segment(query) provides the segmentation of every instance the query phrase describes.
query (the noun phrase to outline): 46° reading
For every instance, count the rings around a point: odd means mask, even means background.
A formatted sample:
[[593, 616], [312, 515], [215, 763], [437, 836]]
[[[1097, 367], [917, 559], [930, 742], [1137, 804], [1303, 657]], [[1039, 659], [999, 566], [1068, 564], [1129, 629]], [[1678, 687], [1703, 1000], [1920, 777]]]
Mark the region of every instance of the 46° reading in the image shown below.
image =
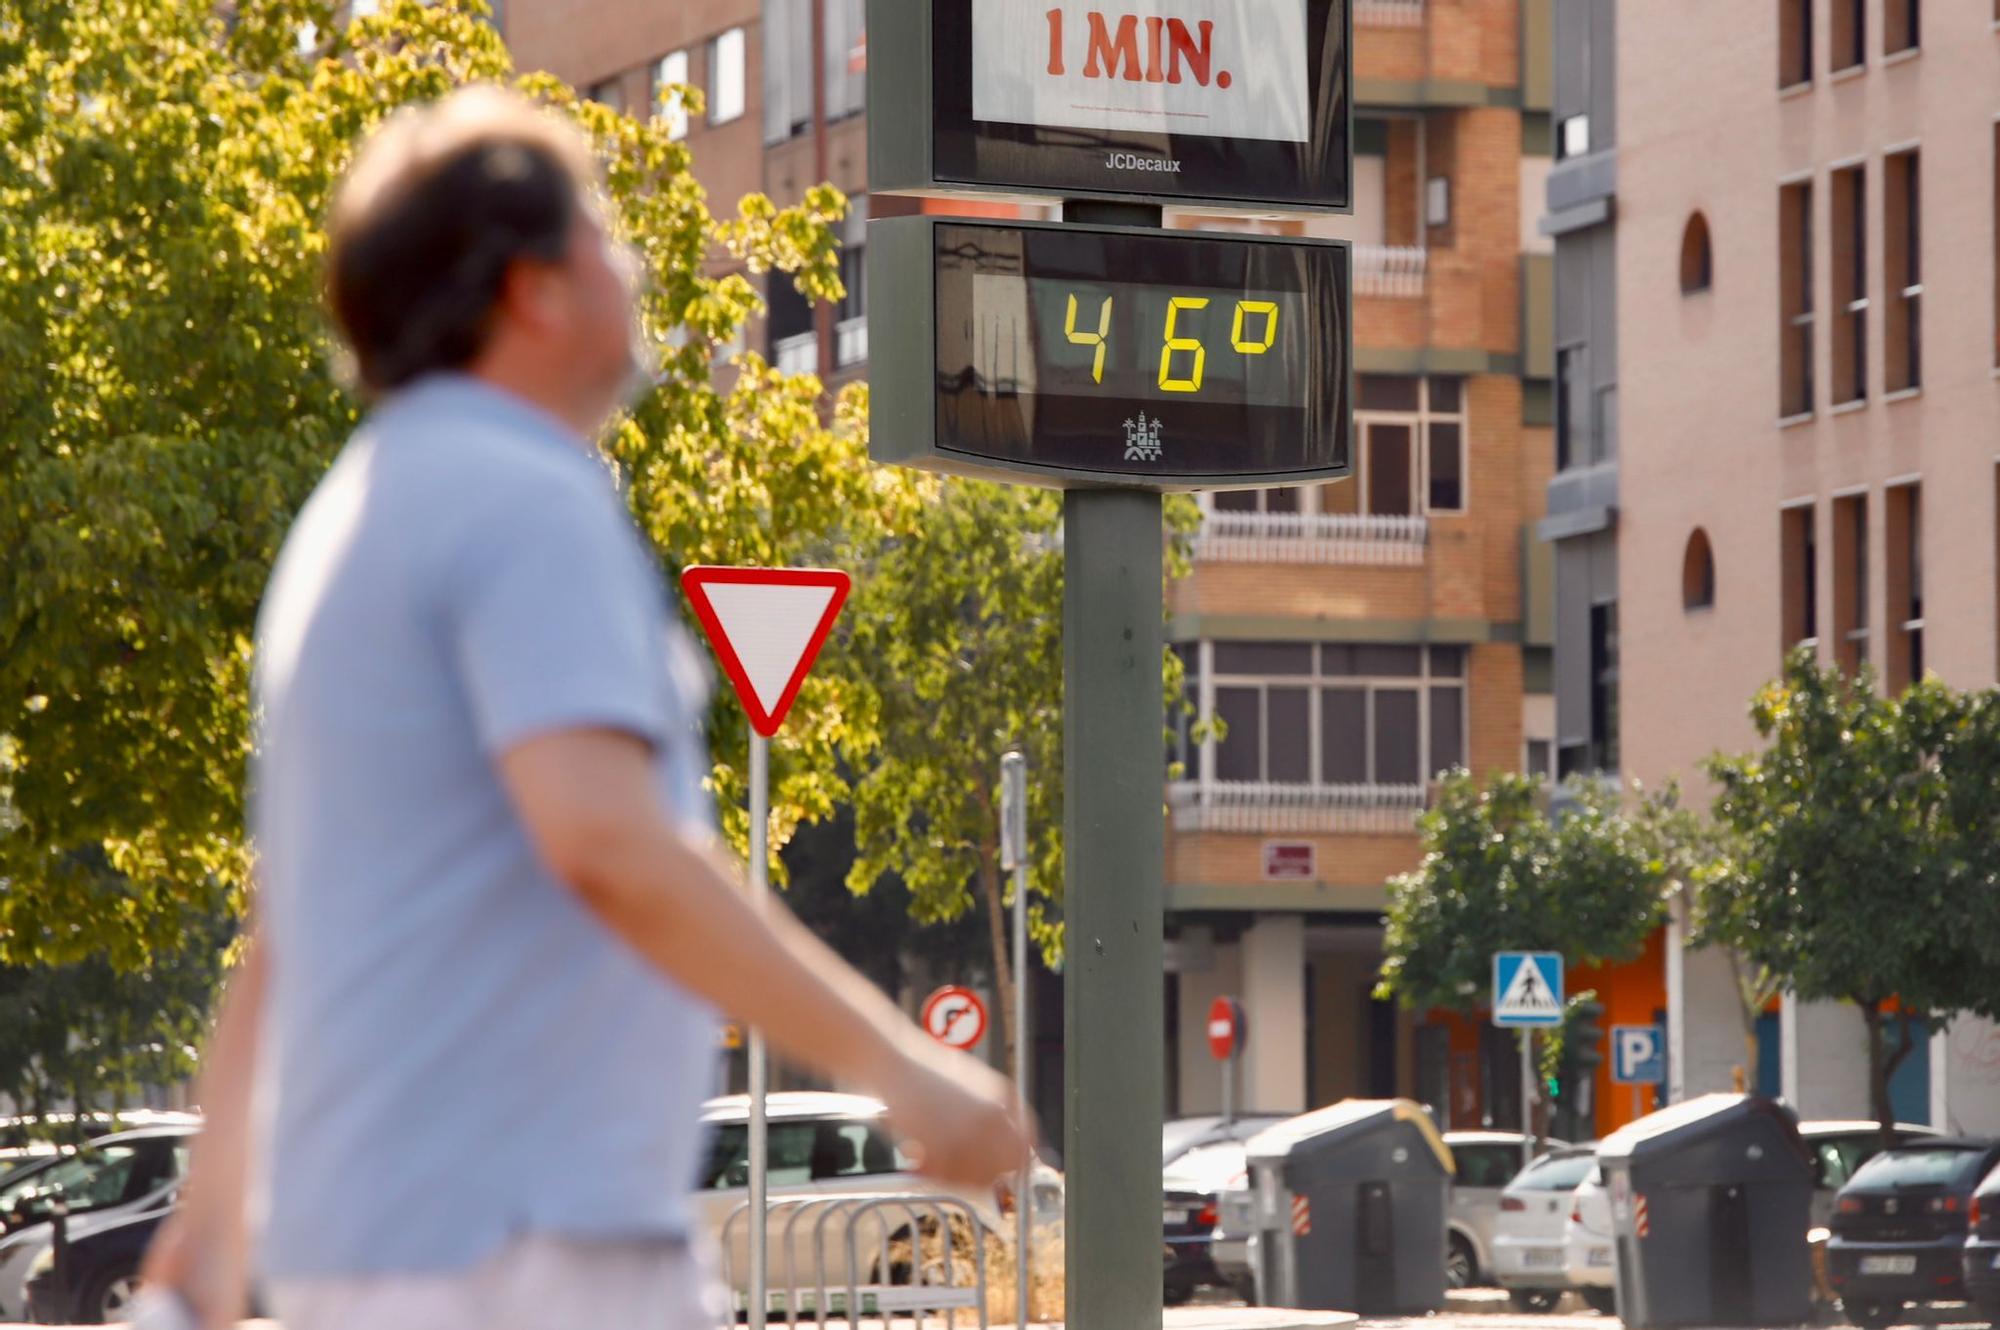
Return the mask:
[[[1202, 387], [1207, 349], [1200, 337], [1180, 334], [1178, 326], [1182, 313], [1203, 310], [1211, 303], [1209, 297], [1175, 296], [1170, 299], [1164, 321], [1156, 385], [1165, 392], [1197, 393]], [[1273, 301], [1244, 299], [1236, 301], [1231, 336], [1232, 349], [1242, 355], [1264, 355], [1276, 343], [1280, 308]], [[1079, 302], [1074, 292], [1068, 295], [1064, 331], [1069, 343], [1093, 348], [1092, 379], [1101, 385], [1115, 297], [1105, 295], [1097, 312], [1095, 329], [1079, 325]], [[1193, 363], [1184, 377], [1174, 374], [1176, 353], [1191, 354]]]

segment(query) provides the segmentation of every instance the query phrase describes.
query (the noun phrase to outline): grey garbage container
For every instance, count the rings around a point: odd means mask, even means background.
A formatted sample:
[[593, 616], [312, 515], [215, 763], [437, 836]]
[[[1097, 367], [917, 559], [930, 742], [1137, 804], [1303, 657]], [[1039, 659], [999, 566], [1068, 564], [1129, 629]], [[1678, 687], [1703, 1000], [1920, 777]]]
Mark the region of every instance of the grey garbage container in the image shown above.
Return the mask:
[[1247, 1157], [1257, 1198], [1256, 1274], [1259, 1299], [1264, 1305], [1378, 1314], [1416, 1314], [1440, 1309], [1444, 1304], [1448, 1203], [1454, 1167], [1451, 1155], [1422, 1106], [1407, 1100], [1349, 1100], [1271, 1127], [1248, 1141]]
[[1811, 1313], [1812, 1271], [1808, 1240], [1815, 1173], [1792, 1110], [1773, 1100], [1721, 1093], [1687, 1101], [1642, 1118], [1603, 1140], [1598, 1155], [1612, 1202], [1620, 1317], [1630, 1330], [1683, 1326], [1787, 1326], [1805, 1322]]

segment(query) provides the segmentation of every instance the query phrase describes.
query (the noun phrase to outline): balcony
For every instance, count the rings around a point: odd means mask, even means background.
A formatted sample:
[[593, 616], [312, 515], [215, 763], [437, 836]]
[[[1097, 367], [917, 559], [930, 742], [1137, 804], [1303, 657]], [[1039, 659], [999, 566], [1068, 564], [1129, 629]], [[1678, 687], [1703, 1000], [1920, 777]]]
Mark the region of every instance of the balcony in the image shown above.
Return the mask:
[[1425, 295], [1428, 253], [1425, 247], [1358, 244], [1353, 247], [1354, 295], [1361, 296], [1420, 299]]
[[1356, 0], [1353, 11], [1354, 21], [1357, 26], [1396, 27], [1421, 27], [1425, 19], [1425, 0]]
[[787, 374], [815, 374], [819, 370], [817, 333], [809, 331], [777, 340], [772, 347], [772, 361], [778, 370]]
[[1420, 516], [1383, 516], [1307, 513], [1209, 512], [1195, 542], [1195, 558], [1211, 562], [1407, 567], [1422, 566], [1428, 537], [1428, 520]]
[[839, 368], [846, 369], [866, 361], [868, 357], [868, 326], [866, 315], [841, 320], [836, 326], [836, 361]]
[[1296, 835], [1337, 833], [1388, 835], [1413, 834], [1417, 817], [1426, 806], [1427, 791], [1424, 785], [1304, 785], [1239, 782], [1180, 782], [1170, 786], [1169, 797], [1174, 831]]

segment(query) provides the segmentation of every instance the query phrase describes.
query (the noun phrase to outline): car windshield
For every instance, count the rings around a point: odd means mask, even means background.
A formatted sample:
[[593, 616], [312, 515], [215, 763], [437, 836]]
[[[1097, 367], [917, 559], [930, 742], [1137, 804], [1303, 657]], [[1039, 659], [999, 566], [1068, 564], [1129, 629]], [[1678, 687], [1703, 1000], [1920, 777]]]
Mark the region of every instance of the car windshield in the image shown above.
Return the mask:
[[1979, 1180], [1980, 1166], [1988, 1157], [1988, 1152], [1978, 1149], [1956, 1148], [1894, 1149], [1875, 1157], [1855, 1173], [1851, 1185], [1859, 1187], [1890, 1187], [1971, 1186]]
[[1583, 1181], [1594, 1165], [1595, 1157], [1589, 1153], [1545, 1158], [1538, 1161], [1516, 1179], [1507, 1190], [1565, 1191], [1572, 1190]]
[[59, 1193], [72, 1212], [81, 1212], [111, 1205], [128, 1198], [136, 1176], [145, 1164], [144, 1151], [136, 1144], [117, 1144], [85, 1148], [45, 1170], [0, 1189], [0, 1212], [12, 1211], [24, 1200], [38, 1195]]
[[1242, 1187], [1246, 1181], [1246, 1149], [1240, 1142], [1221, 1142], [1194, 1148], [1186, 1152], [1166, 1169], [1163, 1182], [1168, 1189], [1212, 1193]]

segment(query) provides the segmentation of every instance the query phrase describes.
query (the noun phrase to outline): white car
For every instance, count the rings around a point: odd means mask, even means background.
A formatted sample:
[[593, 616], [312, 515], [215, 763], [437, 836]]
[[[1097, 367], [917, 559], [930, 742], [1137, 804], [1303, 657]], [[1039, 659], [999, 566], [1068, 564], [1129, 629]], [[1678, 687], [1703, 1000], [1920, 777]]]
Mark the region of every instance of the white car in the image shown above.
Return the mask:
[[1611, 1206], [1601, 1168], [1594, 1163], [1585, 1179], [1573, 1192], [1570, 1214], [1564, 1229], [1567, 1276], [1570, 1284], [1593, 1310], [1605, 1316], [1616, 1315], [1616, 1261]]
[[1503, 1190], [1493, 1246], [1495, 1274], [1517, 1309], [1536, 1313], [1552, 1311], [1569, 1287], [1564, 1229], [1570, 1213], [1574, 1191], [1595, 1164], [1594, 1148], [1573, 1146], [1544, 1156], [1528, 1167]]
[[[1012, 1222], [1003, 1219], [1000, 1198], [993, 1193], [945, 1189], [913, 1172], [883, 1124], [885, 1105], [870, 1097], [820, 1092], [780, 1092], [768, 1096], [768, 1195], [773, 1204], [797, 1198], [878, 1193], [925, 1193], [962, 1202], [987, 1231], [1010, 1235]], [[705, 1163], [696, 1183], [697, 1218], [724, 1254], [733, 1291], [743, 1295], [748, 1289], [748, 1223], [729, 1219], [748, 1202], [748, 1097], [728, 1096], [708, 1101], [702, 1121], [711, 1134]], [[791, 1216], [780, 1208], [768, 1223], [769, 1286], [775, 1293], [788, 1289], [795, 1272], [801, 1294], [817, 1284], [819, 1248], [811, 1213], [788, 1225]], [[892, 1282], [900, 1275], [896, 1266], [878, 1271], [884, 1231], [893, 1239], [911, 1220], [903, 1211], [888, 1211], [855, 1232], [860, 1282]], [[1034, 1178], [1033, 1212], [1038, 1226], [1060, 1222], [1064, 1207], [1062, 1175], [1038, 1162]], [[825, 1252], [829, 1285], [847, 1283], [845, 1230], [832, 1234], [836, 1221], [829, 1221]]]
[[[1442, 1138], [1452, 1153], [1456, 1166], [1448, 1219], [1447, 1285], [1454, 1289], [1475, 1286], [1493, 1277], [1492, 1243], [1504, 1188], [1522, 1170], [1525, 1138], [1519, 1131], [1467, 1131], [1446, 1132]], [[1563, 1143], [1550, 1141], [1547, 1145], [1559, 1148]]]
[[0, 1239], [0, 1321], [26, 1320], [26, 1284], [37, 1258], [53, 1244], [53, 1231], [48, 1219], [51, 1206], [60, 1201], [70, 1215], [108, 1218], [139, 1213], [155, 1203], [159, 1193], [179, 1186], [197, 1129], [189, 1127], [164, 1127], [117, 1134], [99, 1139], [44, 1167], [26, 1171], [0, 1189], [0, 1221], [4, 1221], [7, 1235]]

